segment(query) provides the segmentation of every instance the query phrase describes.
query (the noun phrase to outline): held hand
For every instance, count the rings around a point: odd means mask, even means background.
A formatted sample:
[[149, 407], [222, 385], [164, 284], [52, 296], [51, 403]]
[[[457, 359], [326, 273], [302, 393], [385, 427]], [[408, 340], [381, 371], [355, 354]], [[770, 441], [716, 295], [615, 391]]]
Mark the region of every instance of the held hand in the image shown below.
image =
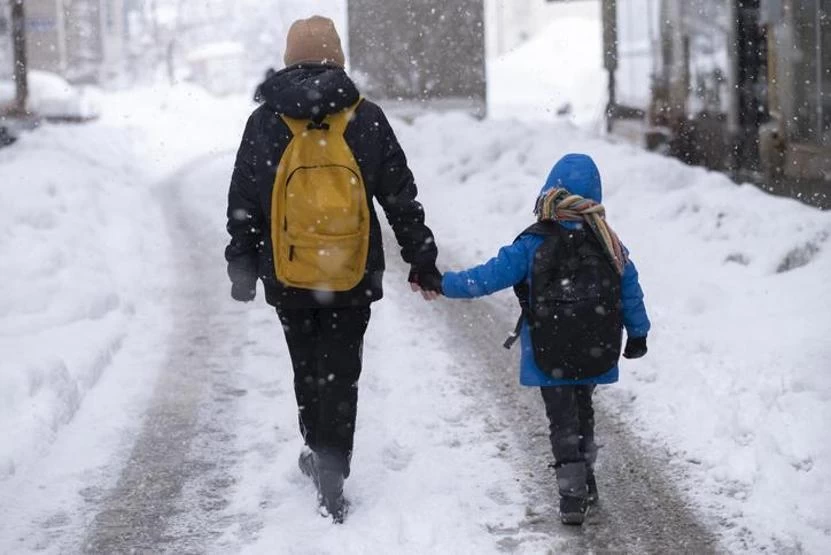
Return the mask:
[[422, 289], [415, 283], [411, 282], [410, 284], [412, 292], [421, 292], [422, 297], [426, 301], [433, 301], [437, 299], [441, 296], [439, 293], [432, 291], [426, 291]]
[[643, 357], [647, 352], [647, 338], [646, 336], [637, 338], [629, 337], [626, 344], [623, 354], [623, 357], [629, 359], [635, 359]]
[[232, 298], [236, 301], [245, 303], [253, 301], [256, 296], [256, 283], [255, 281], [252, 285], [247, 284], [235, 283], [232, 284], [231, 293]]
[[430, 295], [431, 298], [436, 298], [442, 294], [442, 275], [434, 264], [417, 267], [413, 266], [408, 276], [408, 280], [411, 284], [412, 291], [420, 290], [424, 293], [436, 293], [436, 296]]

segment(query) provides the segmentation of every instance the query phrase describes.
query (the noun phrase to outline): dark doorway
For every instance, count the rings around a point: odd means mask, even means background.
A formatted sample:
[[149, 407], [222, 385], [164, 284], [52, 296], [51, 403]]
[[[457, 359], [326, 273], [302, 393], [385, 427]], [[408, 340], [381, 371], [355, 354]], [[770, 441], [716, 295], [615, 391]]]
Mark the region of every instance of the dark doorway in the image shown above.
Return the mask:
[[734, 150], [736, 169], [760, 171], [759, 134], [759, 127], [768, 120], [767, 101], [767, 62], [768, 54], [766, 30], [762, 24], [760, 0], [735, 0], [735, 20], [737, 88], [737, 116], [738, 130]]

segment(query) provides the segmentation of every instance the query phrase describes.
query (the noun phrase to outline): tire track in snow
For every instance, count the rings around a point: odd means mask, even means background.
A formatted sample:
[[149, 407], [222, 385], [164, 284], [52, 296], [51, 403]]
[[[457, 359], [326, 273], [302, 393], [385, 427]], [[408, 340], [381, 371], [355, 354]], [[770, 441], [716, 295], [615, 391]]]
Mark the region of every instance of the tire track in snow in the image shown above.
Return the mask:
[[[572, 553], [689, 553], [704, 554], [721, 552], [716, 537], [698, 519], [665, 470], [667, 462], [660, 454], [637, 439], [605, 404], [601, 387], [595, 397], [597, 442], [601, 445], [597, 467], [597, 476], [601, 500], [582, 528], [567, 527], [560, 524], [557, 492], [548, 437], [548, 423], [538, 388], [521, 387], [518, 382], [518, 347], [509, 352], [501, 346], [514, 324], [518, 309], [511, 298], [510, 302], [494, 298], [464, 301], [442, 299], [429, 305], [420, 300], [424, 316], [447, 328], [447, 336], [456, 338], [456, 359], [466, 361], [460, 368], [476, 374], [464, 376], [477, 393], [484, 410], [490, 411], [499, 431], [507, 430], [514, 438], [511, 459], [528, 501], [525, 521], [519, 530], [491, 530], [494, 534], [504, 536], [499, 545], [507, 552], [524, 551], [522, 531], [558, 538], [557, 551], [561, 549], [559, 538], [566, 538], [566, 551]], [[392, 279], [405, 279], [407, 270], [400, 262], [389, 266]], [[385, 249], [387, 253], [397, 252], [397, 245], [388, 237]]]
[[177, 553], [201, 552], [211, 535], [216, 514], [224, 507], [226, 491], [233, 485], [233, 479], [228, 472], [234, 455], [228, 451], [232, 436], [222, 422], [230, 420], [234, 402], [247, 393], [233, 386], [231, 345], [238, 345], [245, 339], [238, 336], [246, 329], [237, 322], [244, 318], [244, 309], [229, 310], [224, 268], [214, 235], [205, 236], [205, 225], [183, 196], [183, 184], [197, 177], [198, 171], [218, 155], [213, 153], [188, 164], [159, 186], [159, 199], [174, 243], [177, 281], [170, 293], [175, 309], [175, 332], [167, 346], [168, 360], [156, 386], [152, 404], [145, 416], [142, 430], [116, 485], [105, 497], [87, 532], [83, 547], [85, 553], [108, 553], [162, 552]]

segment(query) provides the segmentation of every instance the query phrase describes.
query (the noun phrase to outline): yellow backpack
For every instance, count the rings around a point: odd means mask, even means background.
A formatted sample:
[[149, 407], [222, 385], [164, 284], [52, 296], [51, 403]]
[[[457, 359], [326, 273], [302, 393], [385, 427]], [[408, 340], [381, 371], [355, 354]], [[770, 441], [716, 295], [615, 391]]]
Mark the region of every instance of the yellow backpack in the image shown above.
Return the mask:
[[320, 125], [280, 115], [293, 135], [279, 163], [272, 192], [271, 229], [276, 278], [287, 286], [313, 290], [334, 291], [348, 291], [357, 286], [364, 277], [369, 247], [370, 215], [366, 190], [360, 168], [344, 137], [345, 130], [361, 100], [342, 112], [328, 116]]

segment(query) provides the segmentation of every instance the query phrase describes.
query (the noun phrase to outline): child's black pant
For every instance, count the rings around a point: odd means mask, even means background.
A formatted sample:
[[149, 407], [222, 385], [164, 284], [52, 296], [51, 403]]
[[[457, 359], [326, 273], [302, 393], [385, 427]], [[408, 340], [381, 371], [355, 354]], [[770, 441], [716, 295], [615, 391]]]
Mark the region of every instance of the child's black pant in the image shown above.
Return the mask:
[[370, 307], [353, 308], [279, 309], [278, 313], [283, 327], [294, 370], [294, 386], [298, 407], [300, 431], [306, 443], [319, 457], [319, 463], [348, 476], [353, 447], [358, 397], [358, 381], [361, 373], [363, 339], [370, 317]]
[[594, 439], [594, 413], [592, 403], [592, 396], [595, 385], [567, 386], [541, 387], [542, 395], [550, 425], [550, 440], [555, 463], [555, 467], [560, 494], [566, 496], [585, 497], [587, 474], [596, 461], [597, 449]]

